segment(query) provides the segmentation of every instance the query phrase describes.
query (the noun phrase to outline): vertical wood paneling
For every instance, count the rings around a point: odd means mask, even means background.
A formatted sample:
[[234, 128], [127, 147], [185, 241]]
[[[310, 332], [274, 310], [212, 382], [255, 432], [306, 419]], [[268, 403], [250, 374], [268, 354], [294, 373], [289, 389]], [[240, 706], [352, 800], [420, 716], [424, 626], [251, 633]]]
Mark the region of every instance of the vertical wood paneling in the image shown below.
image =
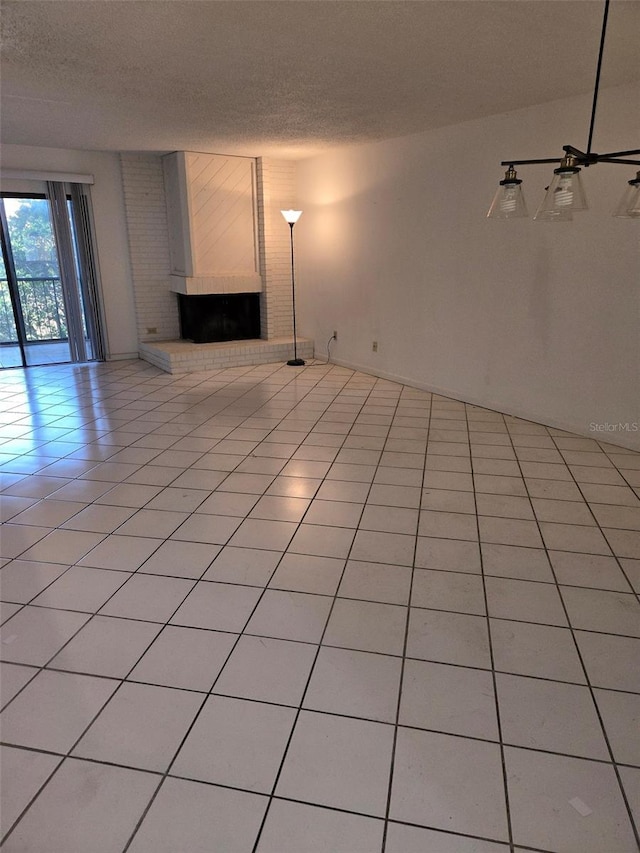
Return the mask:
[[255, 161], [249, 158], [194, 153], [188, 152], [186, 156], [186, 177], [188, 189], [193, 265], [193, 275], [244, 275], [257, 273], [257, 255], [255, 241], [255, 212], [254, 179]]

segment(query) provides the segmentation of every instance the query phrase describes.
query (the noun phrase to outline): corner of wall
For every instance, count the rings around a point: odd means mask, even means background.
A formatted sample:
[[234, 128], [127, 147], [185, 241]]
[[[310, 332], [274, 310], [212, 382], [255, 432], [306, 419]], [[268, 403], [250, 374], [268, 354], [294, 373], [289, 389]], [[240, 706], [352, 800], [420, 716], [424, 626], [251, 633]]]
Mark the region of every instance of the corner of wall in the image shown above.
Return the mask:
[[290, 208], [296, 201], [296, 162], [263, 157], [257, 160], [258, 208], [260, 264], [263, 279], [264, 297], [261, 301], [261, 318], [262, 336], [268, 339], [292, 335], [291, 285], [290, 262], [290, 244], [288, 227], [279, 211]]
[[170, 288], [169, 241], [161, 155], [153, 153], [135, 154], [121, 152], [120, 157], [136, 315], [136, 324], [139, 343], [179, 337], [178, 314], [175, 303], [175, 297]]

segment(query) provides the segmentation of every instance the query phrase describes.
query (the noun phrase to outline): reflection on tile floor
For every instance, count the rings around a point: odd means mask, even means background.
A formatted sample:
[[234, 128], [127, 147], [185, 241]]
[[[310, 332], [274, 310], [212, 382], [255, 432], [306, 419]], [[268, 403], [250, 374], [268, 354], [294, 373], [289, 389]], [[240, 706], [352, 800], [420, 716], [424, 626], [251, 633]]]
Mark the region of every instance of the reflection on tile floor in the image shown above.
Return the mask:
[[558, 853], [625, 853], [639, 849], [632, 819], [640, 817], [640, 454], [330, 365], [295, 369], [277, 364], [171, 377], [140, 361], [0, 373], [0, 547], [2, 686], [2, 832], [6, 853], [472, 853], [530, 850]]

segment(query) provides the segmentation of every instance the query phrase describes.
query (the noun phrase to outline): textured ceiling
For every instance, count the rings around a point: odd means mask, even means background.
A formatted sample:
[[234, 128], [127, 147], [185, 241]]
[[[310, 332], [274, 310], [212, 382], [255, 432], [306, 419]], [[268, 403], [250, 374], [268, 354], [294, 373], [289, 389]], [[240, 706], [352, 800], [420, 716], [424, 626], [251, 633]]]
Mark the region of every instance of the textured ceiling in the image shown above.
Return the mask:
[[[598, 0], [344, 0], [80, 0], [6, 0], [2, 4], [2, 141], [53, 147], [117, 150], [193, 150], [300, 157], [333, 145], [401, 136], [592, 90], [603, 6]], [[619, 85], [640, 79], [638, 44], [640, 1], [612, 0], [603, 71], [603, 86]]]

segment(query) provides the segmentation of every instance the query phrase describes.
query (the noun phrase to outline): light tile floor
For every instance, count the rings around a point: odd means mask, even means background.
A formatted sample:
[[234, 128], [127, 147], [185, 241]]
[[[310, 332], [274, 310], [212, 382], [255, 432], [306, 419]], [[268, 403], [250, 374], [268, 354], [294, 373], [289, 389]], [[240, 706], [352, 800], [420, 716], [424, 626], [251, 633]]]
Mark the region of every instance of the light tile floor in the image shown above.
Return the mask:
[[533, 850], [563, 853], [626, 853], [638, 847], [631, 816], [640, 814], [640, 454], [336, 367], [267, 365], [175, 377], [137, 361], [4, 372], [0, 377], [2, 664], [2, 831], [6, 853], [472, 853]]

